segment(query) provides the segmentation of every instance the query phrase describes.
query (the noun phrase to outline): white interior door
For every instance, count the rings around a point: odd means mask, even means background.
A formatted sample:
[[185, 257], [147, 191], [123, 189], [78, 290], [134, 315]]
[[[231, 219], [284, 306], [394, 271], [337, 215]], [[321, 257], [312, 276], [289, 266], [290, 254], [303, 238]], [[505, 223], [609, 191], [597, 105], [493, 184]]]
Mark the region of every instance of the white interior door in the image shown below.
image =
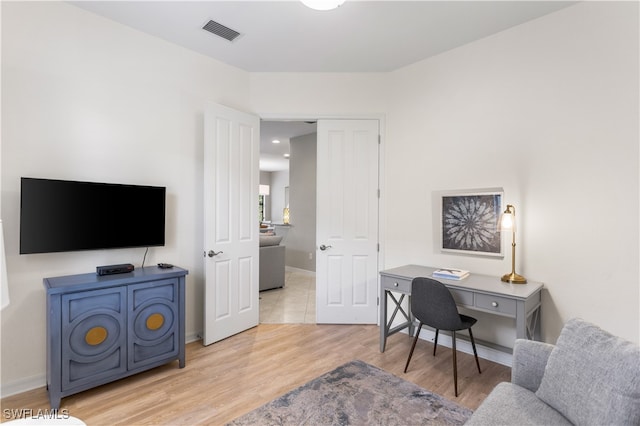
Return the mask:
[[257, 325], [259, 321], [258, 270], [259, 263], [258, 208], [259, 166], [259, 118], [255, 116], [212, 103], [207, 103], [205, 113], [204, 154], [204, 222], [205, 295], [203, 344], [208, 345]]
[[317, 240], [318, 247], [316, 265], [316, 319], [318, 323], [335, 323], [348, 324], [377, 322], [378, 271], [379, 151], [379, 122], [375, 120], [319, 120], [317, 131]]

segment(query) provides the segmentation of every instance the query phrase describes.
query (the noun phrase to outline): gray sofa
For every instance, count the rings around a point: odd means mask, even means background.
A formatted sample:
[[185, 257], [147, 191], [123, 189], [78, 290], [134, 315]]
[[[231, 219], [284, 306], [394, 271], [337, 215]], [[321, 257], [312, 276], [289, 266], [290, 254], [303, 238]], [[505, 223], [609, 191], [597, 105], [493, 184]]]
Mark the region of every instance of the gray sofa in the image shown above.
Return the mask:
[[511, 383], [501, 383], [496, 387], [468, 420], [467, 425], [562, 425], [567, 424], [590, 425], [640, 425], [640, 346], [614, 336], [594, 325], [580, 319], [571, 319], [564, 327], [555, 345], [526, 340], [517, 340], [514, 347]]
[[[285, 246], [281, 245], [264, 245], [272, 242], [263, 242], [268, 240], [261, 236], [261, 245], [259, 249], [259, 291], [262, 291], [277, 288], [284, 287], [285, 283]], [[278, 243], [281, 241], [278, 239]]]

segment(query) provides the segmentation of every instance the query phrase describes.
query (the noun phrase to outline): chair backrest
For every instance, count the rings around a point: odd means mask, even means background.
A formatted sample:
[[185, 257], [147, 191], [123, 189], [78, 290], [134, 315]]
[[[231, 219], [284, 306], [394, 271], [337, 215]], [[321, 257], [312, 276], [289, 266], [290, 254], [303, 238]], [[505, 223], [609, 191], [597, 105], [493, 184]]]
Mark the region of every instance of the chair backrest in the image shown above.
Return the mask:
[[459, 330], [463, 328], [454, 298], [444, 284], [438, 281], [429, 278], [421, 277], [417, 277], [412, 280], [411, 300], [411, 310], [414, 316], [425, 325], [438, 329], [445, 330]]

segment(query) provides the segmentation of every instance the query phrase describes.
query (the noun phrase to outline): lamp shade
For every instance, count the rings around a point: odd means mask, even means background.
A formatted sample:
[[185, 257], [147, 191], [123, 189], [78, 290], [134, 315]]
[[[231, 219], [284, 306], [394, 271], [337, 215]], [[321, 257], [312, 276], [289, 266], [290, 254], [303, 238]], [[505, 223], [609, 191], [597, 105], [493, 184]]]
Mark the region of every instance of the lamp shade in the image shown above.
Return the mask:
[[323, 11], [335, 9], [343, 4], [345, 0], [300, 0], [304, 5], [312, 9], [317, 10]]
[[503, 214], [501, 214], [498, 225], [499, 230], [504, 231], [510, 231], [515, 232], [516, 228], [515, 214], [514, 210], [511, 205], [508, 205], [506, 209]]
[[270, 193], [270, 186], [268, 185], [259, 185], [259, 195], [269, 195]]

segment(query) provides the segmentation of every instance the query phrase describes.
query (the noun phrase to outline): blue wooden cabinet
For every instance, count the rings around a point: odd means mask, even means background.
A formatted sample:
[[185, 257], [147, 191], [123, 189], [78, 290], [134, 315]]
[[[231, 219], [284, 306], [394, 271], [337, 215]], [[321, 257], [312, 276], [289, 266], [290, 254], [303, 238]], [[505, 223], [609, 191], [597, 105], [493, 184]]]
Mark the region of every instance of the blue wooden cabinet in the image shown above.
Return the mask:
[[145, 267], [129, 273], [105, 276], [99, 276], [93, 273], [43, 279], [47, 294], [47, 385], [51, 408], [56, 409], [60, 407], [61, 398], [176, 360], [182, 369], [185, 365], [185, 279], [188, 271], [180, 268], [162, 269], [155, 267]]

